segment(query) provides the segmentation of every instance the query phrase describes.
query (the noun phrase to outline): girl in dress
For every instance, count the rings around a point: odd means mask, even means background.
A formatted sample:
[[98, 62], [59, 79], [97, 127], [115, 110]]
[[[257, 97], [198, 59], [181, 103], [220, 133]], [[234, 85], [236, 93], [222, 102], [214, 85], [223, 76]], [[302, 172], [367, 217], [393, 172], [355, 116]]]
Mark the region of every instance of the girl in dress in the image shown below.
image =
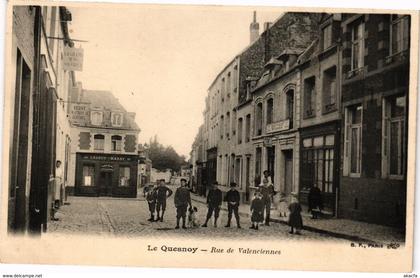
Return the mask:
[[289, 225], [291, 228], [290, 234], [293, 234], [295, 229], [295, 233], [299, 235], [301, 234], [300, 231], [302, 229], [303, 225], [301, 213], [302, 209], [300, 204], [297, 198], [297, 193], [291, 193], [292, 198], [288, 208], [290, 213], [289, 218]]
[[258, 230], [258, 224], [264, 221], [264, 212], [265, 204], [263, 199], [262, 201], [262, 194], [258, 192], [255, 195], [254, 199], [252, 200], [250, 209], [252, 213], [251, 218], [252, 226], [249, 228], [252, 229]]

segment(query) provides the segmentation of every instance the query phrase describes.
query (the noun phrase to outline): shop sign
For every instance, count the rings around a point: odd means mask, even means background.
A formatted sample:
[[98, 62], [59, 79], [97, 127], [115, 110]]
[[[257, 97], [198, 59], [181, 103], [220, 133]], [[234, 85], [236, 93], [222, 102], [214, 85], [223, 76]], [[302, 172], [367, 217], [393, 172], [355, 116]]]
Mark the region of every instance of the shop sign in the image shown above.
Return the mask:
[[114, 167], [113, 169], [113, 165], [109, 164], [104, 164], [102, 165], [101, 166], [101, 170], [104, 171], [113, 171]]
[[280, 131], [288, 130], [290, 127], [290, 121], [289, 119], [285, 119], [287, 120], [280, 121], [273, 123], [267, 125], [267, 133], [270, 133]]
[[110, 161], [117, 162], [133, 161], [133, 157], [127, 156], [120, 156], [112, 155], [106, 156], [108, 155], [92, 154], [84, 154], [82, 158], [88, 160]]
[[70, 117], [70, 121], [75, 124], [83, 124], [89, 122], [90, 113], [89, 110], [89, 104], [83, 103], [71, 103], [70, 106], [70, 110], [69, 115]]
[[82, 71], [83, 69], [83, 57], [84, 55], [83, 48], [78, 48], [66, 47], [64, 48], [63, 57], [63, 66], [64, 70], [71, 71]]

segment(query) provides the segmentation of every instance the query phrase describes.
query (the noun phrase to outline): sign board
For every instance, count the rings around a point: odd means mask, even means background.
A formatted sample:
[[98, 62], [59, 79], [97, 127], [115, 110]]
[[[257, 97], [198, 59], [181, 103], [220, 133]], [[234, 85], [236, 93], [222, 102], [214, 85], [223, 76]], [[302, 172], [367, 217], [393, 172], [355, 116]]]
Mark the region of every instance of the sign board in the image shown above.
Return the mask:
[[288, 130], [290, 127], [290, 120], [288, 119], [281, 121], [269, 124], [268, 126], [267, 124], [267, 133], [270, 133], [280, 131]]
[[63, 66], [64, 70], [73, 71], [82, 71], [83, 69], [83, 57], [84, 55], [83, 48], [75, 48], [67, 47], [67, 45], [64, 49], [63, 58]]
[[71, 123], [76, 124], [81, 124], [88, 123], [90, 118], [89, 104], [83, 103], [72, 103], [71, 102], [70, 107], [69, 115]]

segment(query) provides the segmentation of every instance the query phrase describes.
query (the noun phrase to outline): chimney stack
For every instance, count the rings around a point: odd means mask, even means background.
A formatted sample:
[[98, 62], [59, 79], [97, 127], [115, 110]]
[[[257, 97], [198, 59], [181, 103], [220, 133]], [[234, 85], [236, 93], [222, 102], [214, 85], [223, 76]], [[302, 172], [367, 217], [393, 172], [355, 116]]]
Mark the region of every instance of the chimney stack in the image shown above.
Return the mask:
[[258, 39], [259, 35], [259, 24], [256, 20], [256, 11], [254, 11], [253, 14], [253, 21], [250, 25], [250, 43], [252, 43], [256, 40]]

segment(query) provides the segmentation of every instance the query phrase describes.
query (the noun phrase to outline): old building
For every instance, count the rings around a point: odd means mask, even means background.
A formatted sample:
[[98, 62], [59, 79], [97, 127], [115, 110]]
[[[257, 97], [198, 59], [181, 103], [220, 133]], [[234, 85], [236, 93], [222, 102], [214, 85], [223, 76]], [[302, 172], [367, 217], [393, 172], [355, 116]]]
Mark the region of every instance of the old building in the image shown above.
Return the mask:
[[406, 193], [408, 102], [409, 75], [410, 17], [405, 15], [363, 14], [343, 14], [341, 25], [342, 32], [342, 126], [342, 172], [338, 214], [342, 217], [366, 221], [374, 223], [405, 227]]
[[[250, 26], [250, 44], [236, 56], [219, 72], [209, 88], [204, 115], [203, 145], [206, 151], [204, 162], [207, 176], [207, 185], [217, 180], [226, 190], [231, 182], [236, 182], [244, 200], [249, 200], [250, 186], [253, 186], [256, 175], [255, 160], [256, 151], [252, 142], [255, 132], [255, 123], [251, 92], [256, 82], [265, 71], [264, 67], [272, 57], [278, 57], [287, 48], [305, 49], [316, 35], [317, 17], [308, 13], [287, 13], [273, 23], [265, 23], [263, 32], [259, 36], [259, 25], [256, 21], [256, 13]], [[285, 57], [289, 57], [287, 53]]]
[[302, 48], [290, 48], [285, 50], [278, 56], [273, 58], [266, 64], [264, 73], [258, 81], [252, 91], [253, 98], [254, 132], [252, 139], [253, 145], [255, 152], [255, 186], [259, 186], [264, 169], [269, 171], [276, 191], [282, 192], [285, 196], [289, 197], [291, 192], [297, 192], [299, 181], [299, 135], [298, 131], [300, 124], [300, 105], [301, 80], [297, 62], [299, 55], [305, 50]]
[[6, 107], [11, 107], [10, 114], [10, 135], [8, 139], [10, 144], [9, 161], [10, 165], [9, 178], [9, 202], [8, 217], [9, 231], [23, 232], [28, 230], [32, 232], [39, 232], [46, 229], [51, 209], [52, 191], [49, 177], [55, 175], [55, 160], [62, 160], [66, 174], [69, 163], [68, 157], [69, 135], [69, 124], [66, 116], [67, 108], [65, 103], [69, 94], [68, 89], [74, 82], [74, 75], [71, 69], [66, 68], [63, 62], [63, 54], [66, 48], [72, 48], [73, 44], [68, 33], [67, 24], [71, 19], [71, 14], [65, 7], [47, 6], [14, 6], [13, 10], [11, 51], [10, 56], [13, 67], [9, 68], [11, 79], [10, 96], [6, 100]]
[[100, 196], [137, 197], [138, 155], [137, 140], [140, 130], [134, 119], [135, 113], [127, 112], [111, 92], [80, 89], [80, 87], [72, 91], [74, 101], [71, 106], [72, 141], [71, 156], [75, 163], [70, 175], [72, 178], [69, 184], [73, 186], [74, 194], [78, 196]]
[[311, 44], [299, 58], [301, 77], [300, 108], [301, 114], [300, 139], [300, 176], [299, 195], [301, 203], [306, 204], [309, 191], [312, 186], [318, 187], [323, 195], [324, 211], [336, 216], [337, 203], [338, 199], [340, 159], [341, 99], [341, 68], [341, 53], [339, 42], [340, 34], [341, 14], [322, 14], [320, 18], [318, 38]]

